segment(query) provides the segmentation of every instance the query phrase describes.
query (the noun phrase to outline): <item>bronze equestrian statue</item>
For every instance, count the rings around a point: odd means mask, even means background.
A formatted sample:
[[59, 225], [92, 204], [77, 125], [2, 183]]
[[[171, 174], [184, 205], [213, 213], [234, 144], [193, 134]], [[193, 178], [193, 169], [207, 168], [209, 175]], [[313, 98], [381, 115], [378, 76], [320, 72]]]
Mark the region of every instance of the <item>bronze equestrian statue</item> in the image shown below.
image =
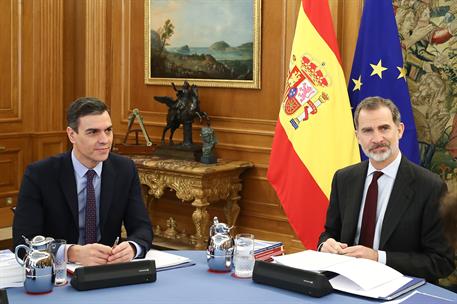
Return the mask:
[[169, 145], [173, 145], [173, 137], [174, 133], [182, 123], [183, 126], [183, 141], [182, 145], [185, 147], [192, 147], [193, 144], [192, 139], [192, 122], [197, 116], [201, 121], [204, 116], [207, 120], [209, 119], [207, 113], [200, 111], [200, 103], [198, 93], [198, 89], [196, 85], [191, 85], [185, 80], [181, 89], [177, 89], [174, 83], [171, 84], [176, 93], [176, 99], [166, 96], [154, 96], [154, 99], [168, 106], [167, 123], [162, 133], [161, 143], [165, 145], [165, 135], [168, 130], [170, 130]]

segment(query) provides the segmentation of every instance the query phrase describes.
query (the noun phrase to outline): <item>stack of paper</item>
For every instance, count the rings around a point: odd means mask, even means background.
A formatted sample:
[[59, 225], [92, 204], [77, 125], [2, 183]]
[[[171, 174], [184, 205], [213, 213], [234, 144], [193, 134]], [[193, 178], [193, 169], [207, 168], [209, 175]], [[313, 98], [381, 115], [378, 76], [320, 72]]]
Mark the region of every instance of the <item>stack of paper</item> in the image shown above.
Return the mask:
[[[155, 261], [156, 269], [157, 272], [172, 269], [185, 267], [195, 265], [189, 258], [169, 253], [162, 251], [154, 250], [150, 249], [152, 250], [148, 251], [144, 259], [153, 260]], [[78, 264], [72, 263], [67, 263], [67, 271], [72, 274], [75, 270], [75, 269], [82, 266]], [[141, 261], [142, 259], [136, 259], [131, 262]]]
[[17, 263], [15, 258], [15, 254], [8, 250], [0, 250], [0, 288], [13, 287], [19, 287], [23, 286], [23, 284], [25, 277], [25, 272], [23, 267]]
[[267, 261], [272, 261], [274, 256], [280, 256], [284, 254], [284, 250], [283, 243], [281, 242], [277, 242], [261, 240], [256, 239], [254, 243], [254, 251], [255, 259], [269, 262]]
[[329, 280], [334, 289], [367, 297], [390, 300], [425, 283], [425, 280], [405, 276], [391, 267], [375, 261], [361, 258], [357, 258], [341, 255], [306, 250], [305, 251], [273, 258], [275, 261], [284, 265], [300, 269], [319, 272], [326, 271], [334, 272], [339, 275]]

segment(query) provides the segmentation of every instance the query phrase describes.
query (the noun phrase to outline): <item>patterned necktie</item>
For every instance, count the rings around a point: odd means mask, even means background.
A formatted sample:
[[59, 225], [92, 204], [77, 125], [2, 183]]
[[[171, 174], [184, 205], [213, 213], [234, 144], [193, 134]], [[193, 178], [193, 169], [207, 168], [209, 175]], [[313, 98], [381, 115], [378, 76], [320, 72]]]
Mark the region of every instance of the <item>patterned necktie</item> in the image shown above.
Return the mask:
[[378, 194], [378, 185], [377, 181], [384, 173], [380, 171], [375, 171], [367, 192], [363, 214], [362, 224], [361, 229], [359, 243], [361, 245], [371, 248], [373, 247], [373, 243], [375, 231], [376, 223], [377, 202]]
[[86, 197], [85, 220], [85, 234], [86, 244], [96, 243], [97, 241], [96, 215], [96, 203], [95, 192], [93, 184], [93, 179], [96, 174], [95, 170], [88, 170], [86, 174], [87, 181], [86, 190]]

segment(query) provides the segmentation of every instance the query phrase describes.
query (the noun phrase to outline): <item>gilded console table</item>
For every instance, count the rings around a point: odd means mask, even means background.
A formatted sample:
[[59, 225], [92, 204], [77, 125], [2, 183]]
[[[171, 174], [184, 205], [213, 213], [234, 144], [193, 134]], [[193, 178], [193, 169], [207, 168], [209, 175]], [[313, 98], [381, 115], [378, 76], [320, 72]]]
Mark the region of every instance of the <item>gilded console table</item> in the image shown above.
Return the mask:
[[193, 211], [192, 218], [195, 228], [195, 234], [191, 235], [190, 240], [195, 249], [201, 249], [206, 248], [208, 235], [210, 217], [206, 209], [211, 203], [220, 200], [225, 200], [224, 215], [229, 226], [235, 225], [240, 211], [238, 203], [241, 197], [239, 193], [242, 189], [242, 185], [240, 175], [244, 170], [253, 166], [252, 162], [242, 161], [227, 161], [219, 160], [217, 164], [208, 165], [193, 161], [170, 159], [164, 159], [152, 157], [148, 159], [135, 159], [137, 165], [140, 179], [140, 183], [148, 187], [148, 195], [152, 196], [158, 199], [164, 194], [164, 188], [170, 188], [176, 191], [176, 197], [184, 201], [190, 201], [195, 210]]

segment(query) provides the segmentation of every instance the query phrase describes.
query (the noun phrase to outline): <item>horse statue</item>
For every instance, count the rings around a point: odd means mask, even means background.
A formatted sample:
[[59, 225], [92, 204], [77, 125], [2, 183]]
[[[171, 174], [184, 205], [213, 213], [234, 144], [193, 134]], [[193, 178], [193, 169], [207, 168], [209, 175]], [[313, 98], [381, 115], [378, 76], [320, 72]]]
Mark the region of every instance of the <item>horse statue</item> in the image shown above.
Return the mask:
[[183, 127], [183, 146], [190, 147], [193, 145], [192, 138], [192, 123], [197, 116], [201, 122], [204, 117], [209, 120], [207, 113], [200, 111], [200, 103], [198, 93], [198, 89], [196, 85], [191, 85], [185, 80], [181, 89], [177, 89], [174, 83], [171, 83], [173, 88], [176, 93], [176, 99], [166, 96], [154, 96], [155, 100], [168, 106], [167, 123], [164, 128], [161, 140], [161, 144], [165, 144], [165, 135], [168, 130], [170, 130], [169, 145], [173, 145], [173, 136], [175, 131], [179, 128], [182, 123]]

